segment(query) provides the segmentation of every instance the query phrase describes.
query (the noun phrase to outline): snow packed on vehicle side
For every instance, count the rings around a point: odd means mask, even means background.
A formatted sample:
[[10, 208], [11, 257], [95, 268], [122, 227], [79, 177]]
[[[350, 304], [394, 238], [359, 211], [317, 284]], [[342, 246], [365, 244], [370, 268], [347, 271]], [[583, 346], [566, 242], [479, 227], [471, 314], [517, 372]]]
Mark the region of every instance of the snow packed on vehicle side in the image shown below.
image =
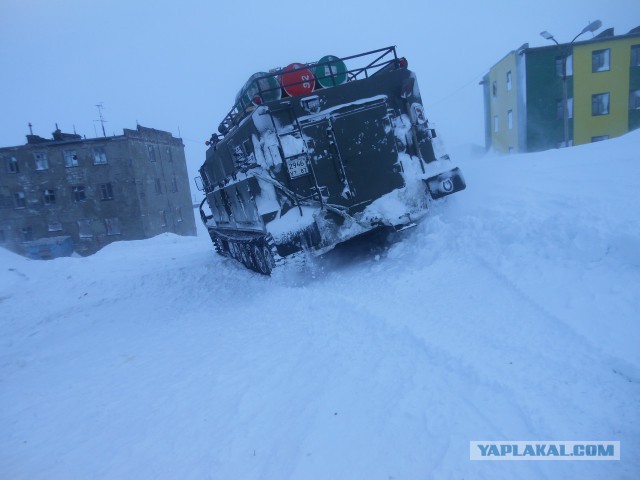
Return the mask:
[[[196, 238], [163, 235], [146, 241], [113, 243], [91, 257], [34, 262], [0, 249], [0, 470], [3, 478], [236, 478], [240, 479], [407, 478], [636, 478], [640, 461], [632, 452], [640, 449], [640, 366], [637, 286], [640, 282], [640, 156], [640, 130], [606, 142], [532, 154], [468, 159], [456, 154], [470, 185], [464, 193], [430, 205], [430, 214], [414, 228], [393, 236], [343, 247], [314, 261], [314, 278], [287, 266], [270, 278], [248, 271], [232, 260], [215, 256], [203, 227]], [[469, 441], [488, 440], [620, 440], [622, 460], [597, 462], [470, 462]]]

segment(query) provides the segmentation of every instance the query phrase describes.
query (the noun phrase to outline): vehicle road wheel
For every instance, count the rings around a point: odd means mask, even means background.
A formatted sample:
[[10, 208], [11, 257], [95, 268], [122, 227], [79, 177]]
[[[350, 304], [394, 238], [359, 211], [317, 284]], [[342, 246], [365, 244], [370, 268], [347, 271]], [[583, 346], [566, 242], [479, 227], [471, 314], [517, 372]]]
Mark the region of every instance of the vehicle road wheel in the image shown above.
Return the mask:
[[240, 253], [242, 262], [246, 267], [250, 269], [254, 269], [253, 260], [251, 255], [250, 246], [248, 245], [243, 244], [239, 244]]
[[266, 275], [270, 274], [273, 267], [273, 261], [271, 253], [265, 246], [253, 245], [252, 247], [252, 251], [256, 266], [260, 273]]

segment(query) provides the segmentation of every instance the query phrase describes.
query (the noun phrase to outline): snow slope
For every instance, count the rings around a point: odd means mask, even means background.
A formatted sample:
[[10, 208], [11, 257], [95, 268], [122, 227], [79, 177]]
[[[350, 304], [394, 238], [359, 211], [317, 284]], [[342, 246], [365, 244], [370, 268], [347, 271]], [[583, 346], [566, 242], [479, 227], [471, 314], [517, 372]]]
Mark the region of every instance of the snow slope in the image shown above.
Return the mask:
[[[165, 235], [146, 241], [113, 243], [92, 257], [33, 262], [0, 249], [0, 479], [261, 479], [638, 478], [640, 470], [640, 295], [640, 130], [615, 140], [558, 151], [461, 161], [469, 189], [436, 206], [427, 221], [384, 244], [371, 243], [343, 248], [317, 261], [312, 275], [287, 267], [266, 279], [214, 254], [204, 231], [196, 239]], [[582, 462], [473, 462], [468, 459], [470, 440], [620, 440], [622, 461]]]

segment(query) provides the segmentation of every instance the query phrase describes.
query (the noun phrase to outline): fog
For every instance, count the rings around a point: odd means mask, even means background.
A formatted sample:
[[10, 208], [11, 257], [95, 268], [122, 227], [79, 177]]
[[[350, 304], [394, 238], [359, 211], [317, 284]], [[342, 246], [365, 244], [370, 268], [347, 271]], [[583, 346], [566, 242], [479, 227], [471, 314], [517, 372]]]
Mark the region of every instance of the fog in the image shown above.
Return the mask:
[[74, 0], [1, 0], [0, 5], [0, 61], [4, 68], [0, 83], [0, 146], [23, 145], [31, 122], [34, 134], [49, 137], [56, 124], [64, 131], [92, 137], [103, 134], [96, 105], [102, 103], [107, 135], [120, 135], [123, 128], [133, 128], [138, 124], [169, 131], [184, 138], [189, 169], [194, 176], [204, 157], [205, 142], [232, 105], [235, 95], [252, 73], [297, 62], [313, 62], [327, 54], [345, 56], [392, 45], [409, 60], [409, 67], [417, 73], [427, 113], [448, 145], [484, 144], [481, 78], [503, 55], [527, 42], [536, 47], [550, 43], [538, 35], [543, 30], [551, 31], [560, 42], [568, 41], [590, 21], [600, 18], [604, 28], [614, 27], [618, 35], [640, 24], [640, 3], [628, 0], [594, 1], [501, 1], [471, 2], [452, 0], [447, 2], [397, 1], [348, 2], [332, 0], [310, 3], [285, 0], [278, 2], [138, 1], [89, 2]]

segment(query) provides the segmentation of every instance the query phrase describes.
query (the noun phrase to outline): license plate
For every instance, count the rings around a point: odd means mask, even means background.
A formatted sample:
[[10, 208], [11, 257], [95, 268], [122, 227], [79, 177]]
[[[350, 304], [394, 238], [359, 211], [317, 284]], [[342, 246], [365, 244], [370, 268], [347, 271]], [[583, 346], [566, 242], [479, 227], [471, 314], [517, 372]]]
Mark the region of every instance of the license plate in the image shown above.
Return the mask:
[[291, 179], [298, 177], [306, 175], [310, 173], [309, 170], [306, 159], [302, 158], [296, 159], [289, 159], [286, 161], [289, 175]]

